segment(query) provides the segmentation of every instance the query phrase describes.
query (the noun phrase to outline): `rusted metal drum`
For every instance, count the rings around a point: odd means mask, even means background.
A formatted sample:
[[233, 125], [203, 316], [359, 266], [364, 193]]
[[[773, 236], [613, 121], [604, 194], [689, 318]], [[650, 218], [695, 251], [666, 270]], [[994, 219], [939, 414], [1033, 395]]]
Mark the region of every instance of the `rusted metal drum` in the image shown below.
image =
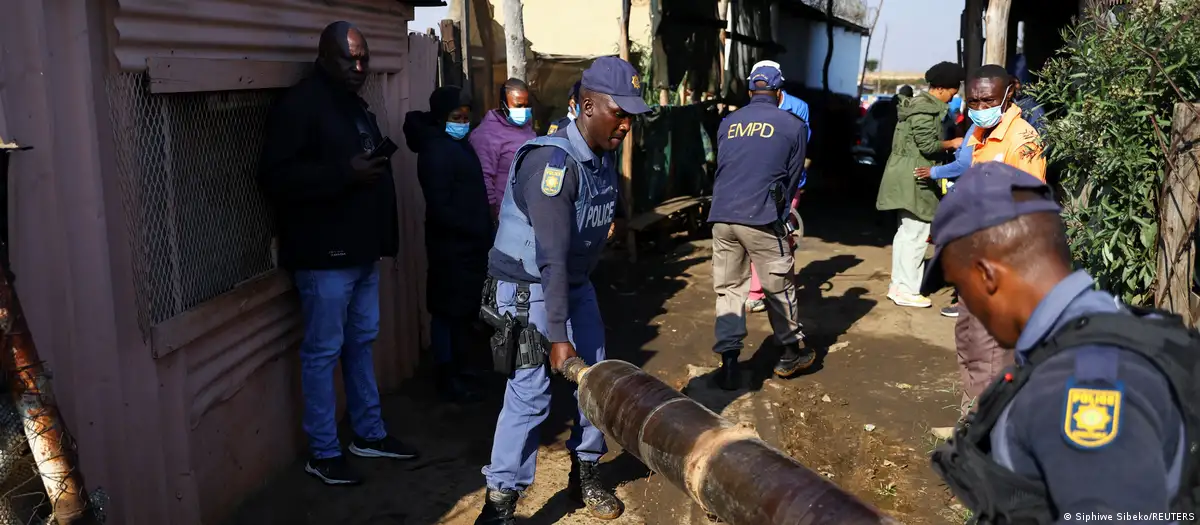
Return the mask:
[[579, 403], [588, 419], [607, 436], [688, 495], [708, 512], [733, 525], [864, 524], [898, 523], [761, 440], [752, 428], [733, 424], [631, 364], [616, 360], [604, 361], [588, 368], [580, 359], [570, 359], [563, 367], [565, 376], [579, 384]]

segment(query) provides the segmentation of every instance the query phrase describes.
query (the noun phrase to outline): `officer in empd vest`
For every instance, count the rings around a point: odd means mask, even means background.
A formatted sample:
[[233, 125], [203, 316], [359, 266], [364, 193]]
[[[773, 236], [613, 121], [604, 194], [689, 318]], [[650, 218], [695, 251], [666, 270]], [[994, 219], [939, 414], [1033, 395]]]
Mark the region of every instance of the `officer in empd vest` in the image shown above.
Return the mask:
[[[590, 275], [604, 249], [618, 203], [616, 164], [613, 153], [632, 128], [632, 116], [650, 111], [641, 98], [641, 84], [637, 71], [626, 61], [612, 57], [600, 57], [582, 74], [578, 119], [552, 135], [534, 139], [519, 149], [510, 168], [509, 185], [500, 208], [498, 233], [489, 257], [489, 275], [496, 281], [494, 305], [498, 311], [515, 315], [547, 340], [548, 353], [522, 354], [509, 377], [495, 435], [490, 464], [483, 469], [487, 487], [486, 505], [476, 524], [511, 524], [519, 493], [533, 483], [539, 439], [537, 429], [550, 411], [550, 369], [558, 371], [565, 360], [577, 355], [590, 364], [605, 359], [604, 327]], [[573, 500], [584, 504], [594, 517], [614, 520], [624, 511], [620, 501], [602, 485], [597, 473], [598, 461], [607, 451], [604, 437], [580, 411], [567, 445], [572, 457], [568, 491]]]
[[799, 321], [793, 269], [794, 259], [788, 240], [789, 203], [802, 175], [808, 139], [806, 122], [781, 109], [783, 75], [775, 65], [763, 64], [753, 69], [747, 80], [751, 98], [749, 104], [726, 117], [719, 128], [717, 167], [708, 222], [712, 224], [714, 289], [717, 294], [714, 351], [721, 355], [722, 365], [715, 377], [718, 386], [729, 391], [740, 387], [738, 360], [747, 334], [745, 305], [751, 278], [751, 261], [757, 268], [775, 341], [783, 350], [774, 371], [779, 377], [789, 377], [814, 364], [815, 353], [805, 347]]
[[1177, 317], [1125, 306], [1107, 292], [1095, 290], [1092, 278], [1082, 270], [1073, 272], [1064, 225], [1049, 188], [1035, 177], [1005, 164], [990, 161], [969, 168], [940, 204], [931, 227], [936, 249], [920, 291], [925, 296], [948, 283], [956, 287], [962, 300], [1003, 348], [1015, 348], [1016, 366], [1008, 368], [980, 396], [979, 407], [933, 455], [934, 468], [981, 524], [1065, 523], [1100, 516], [1141, 523], [1194, 522], [1197, 480], [1197, 364], [1200, 360], [1200, 336], [1184, 328]]

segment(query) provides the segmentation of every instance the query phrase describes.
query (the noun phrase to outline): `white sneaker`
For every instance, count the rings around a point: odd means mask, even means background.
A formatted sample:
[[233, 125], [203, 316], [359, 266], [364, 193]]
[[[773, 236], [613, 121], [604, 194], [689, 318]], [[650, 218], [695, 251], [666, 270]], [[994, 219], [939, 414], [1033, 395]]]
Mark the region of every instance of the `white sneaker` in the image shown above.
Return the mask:
[[932, 301], [927, 297], [915, 294], [901, 293], [897, 293], [892, 299], [896, 305], [905, 307], [928, 308], [932, 306]]
[[894, 302], [895, 302], [898, 295], [898, 287], [892, 283], [889, 288], [886, 298]]

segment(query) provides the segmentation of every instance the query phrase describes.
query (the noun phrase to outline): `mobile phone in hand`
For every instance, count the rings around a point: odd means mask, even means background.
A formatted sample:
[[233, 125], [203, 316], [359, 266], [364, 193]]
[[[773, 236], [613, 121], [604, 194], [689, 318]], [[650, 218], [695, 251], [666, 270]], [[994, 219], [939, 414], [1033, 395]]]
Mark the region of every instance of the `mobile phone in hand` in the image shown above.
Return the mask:
[[398, 151], [398, 147], [389, 137], [385, 137], [380, 144], [373, 149], [369, 154], [369, 158], [388, 158]]

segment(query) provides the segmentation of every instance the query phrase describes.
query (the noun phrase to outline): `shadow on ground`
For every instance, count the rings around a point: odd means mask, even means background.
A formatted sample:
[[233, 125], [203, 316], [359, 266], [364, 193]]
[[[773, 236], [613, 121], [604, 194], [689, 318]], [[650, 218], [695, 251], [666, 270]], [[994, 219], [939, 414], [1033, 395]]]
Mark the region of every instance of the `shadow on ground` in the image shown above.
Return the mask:
[[[412, 461], [368, 460], [350, 456], [350, 461], [363, 472], [367, 482], [358, 487], [328, 487], [303, 473], [304, 458], [299, 458], [266, 483], [262, 490], [249, 498], [225, 525], [329, 525], [472, 524], [481, 500], [468, 497], [485, 487], [481, 469], [489, 462], [492, 439], [505, 388], [505, 379], [495, 374], [483, 374], [476, 385], [486, 394], [483, 402], [468, 406], [442, 402], [433, 392], [431, 371], [423, 368], [401, 390], [383, 397], [384, 417], [390, 432], [422, 450], [422, 458]], [[648, 254], [636, 268], [620, 262], [605, 262], [594, 277], [606, 326], [608, 357], [643, 366], [656, 353], [642, 349], [659, 336], [660, 328], [649, 321], [665, 311], [664, 302], [687, 286], [686, 270], [703, 260], [677, 250], [669, 254]], [[527, 516], [536, 499], [536, 512], [520, 521], [531, 525], [573, 522], [563, 518], [578, 509], [567, 497], [565, 471], [569, 468], [564, 443], [578, 414], [571, 384], [556, 377], [550, 414], [539, 430], [540, 440], [538, 480], [530, 490], [543, 492], [521, 506]], [[648, 476], [649, 472], [639, 461], [627, 455], [610, 453], [602, 471], [607, 485], [615, 486]], [[486, 339], [480, 339], [473, 364], [487, 363]], [[347, 443], [351, 436], [347, 421], [342, 421], [342, 442]], [[622, 518], [613, 523], [642, 523]]]

